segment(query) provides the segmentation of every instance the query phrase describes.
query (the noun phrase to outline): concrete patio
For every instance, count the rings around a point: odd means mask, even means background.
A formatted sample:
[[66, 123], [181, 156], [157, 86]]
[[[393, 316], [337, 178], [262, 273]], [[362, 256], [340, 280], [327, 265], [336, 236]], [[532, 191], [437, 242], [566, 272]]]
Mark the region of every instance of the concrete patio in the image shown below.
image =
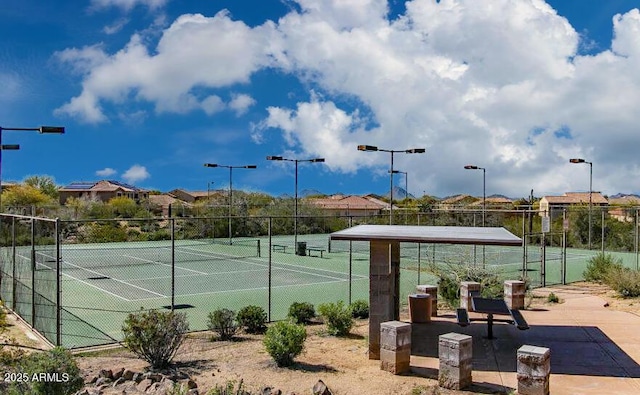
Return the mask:
[[537, 289], [534, 293], [545, 296], [552, 292], [565, 302], [521, 311], [530, 326], [529, 330], [519, 330], [510, 324], [494, 323], [494, 340], [487, 339], [487, 323], [479, 321], [465, 327], [457, 326], [454, 313], [433, 318], [431, 323], [412, 325], [411, 371], [415, 374], [437, 379], [439, 363], [437, 352], [439, 335], [451, 332], [466, 334], [473, 336], [473, 385], [469, 390], [478, 392], [497, 391], [509, 392], [517, 389], [516, 360], [517, 350], [524, 344], [551, 348], [551, 367], [550, 394], [640, 394], [640, 316], [607, 308], [603, 299], [575, 286], [561, 286], [557, 287]]

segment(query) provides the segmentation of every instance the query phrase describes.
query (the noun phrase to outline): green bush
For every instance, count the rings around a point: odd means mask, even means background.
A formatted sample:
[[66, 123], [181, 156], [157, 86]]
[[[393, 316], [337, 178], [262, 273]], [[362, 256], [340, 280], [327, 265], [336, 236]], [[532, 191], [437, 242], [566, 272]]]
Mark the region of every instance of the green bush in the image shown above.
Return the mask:
[[17, 374], [29, 379], [19, 382], [14, 382], [10, 385], [9, 394], [57, 395], [66, 395], [73, 394], [80, 390], [84, 384], [81, 373], [72, 355], [66, 350], [60, 347], [57, 347], [49, 351], [33, 353], [23, 357], [20, 361]]
[[559, 303], [559, 297], [552, 292], [548, 294], [547, 298], [547, 302], [552, 303]]
[[369, 316], [369, 306], [367, 301], [362, 299], [353, 302], [350, 306], [351, 311], [353, 319], [354, 318], [368, 318]]
[[613, 269], [622, 269], [622, 263], [621, 259], [616, 259], [610, 254], [599, 253], [599, 254], [589, 259], [586, 270], [582, 273], [586, 281], [601, 283], [605, 282], [608, 272]]
[[236, 389], [235, 381], [231, 380], [226, 382], [225, 385], [216, 384], [215, 387], [211, 388], [205, 395], [253, 395], [244, 389], [243, 384], [243, 380], [241, 379]]
[[254, 305], [250, 305], [244, 307], [240, 309], [237, 315], [237, 320], [240, 326], [244, 327], [247, 333], [263, 333], [266, 329], [267, 315], [263, 308]]
[[619, 266], [614, 266], [608, 270], [604, 280], [606, 283], [620, 295], [627, 298], [640, 296], [640, 272]]
[[315, 308], [311, 303], [305, 302], [295, 302], [290, 305], [288, 313], [288, 317], [293, 319], [297, 324], [305, 324], [309, 322], [309, 321], [316, 316]]
[[217, 333], [220, 340], [229, 340], [233, 338], [239, 328], [236, 321], [236, 315], [234, 311], [227, 309], [218, 309], [208, 314], [208, 329]]
[[442, 266], [431, 264], [426, 269], [438, 277], [438, 288], [441, 299], [445, 301], [451, 308], [458, 308], [460, 299], [459, 291], [461, 282], [466, 281], [471, 281], [481, 283], [481, 296], [488, 298], [502, 298], [504, 294], [504, 283], [497, 273], [491, 270], [477, 266], [472, 266], [464, 264], [447, 264]]
[[124, 323], [122, 330], [124, 334], [123, 342], [126, 347], [139, 357], [150, 363], [154, 369], [164, 368], [170, 364], [184, 340], [189, 329], [185, 313], [163, 312], [151, 310], [147, 312], [143, 311], [135, 313], [130, 313]]
[[292, 365], [295, 357], [301, 353], [304, 347], [304, 343], [307, 335], [304, 326], [291, 321], [280, 321], [268, 328], [263, 339], [263, 343], [268, 353], [280, 367]]
[[318, 309], [326, 324], [328, 332], [332, 335], [339, 336], [344, 336], [348, 334], [354, 323], [351, 311], [349, 308], [344, 305], [343, 301], [339, 301], [338, 303], [333, 303], [321, 304]]

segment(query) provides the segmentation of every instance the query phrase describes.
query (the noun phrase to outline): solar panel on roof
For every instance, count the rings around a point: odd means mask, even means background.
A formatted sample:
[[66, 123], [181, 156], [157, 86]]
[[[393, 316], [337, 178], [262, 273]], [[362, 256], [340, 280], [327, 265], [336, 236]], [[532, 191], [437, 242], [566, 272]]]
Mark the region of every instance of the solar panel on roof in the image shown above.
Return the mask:
[[96, 183], [73, 183], [64, 187], [63, 189], [88, 189], [92, 188], [95, 184]]

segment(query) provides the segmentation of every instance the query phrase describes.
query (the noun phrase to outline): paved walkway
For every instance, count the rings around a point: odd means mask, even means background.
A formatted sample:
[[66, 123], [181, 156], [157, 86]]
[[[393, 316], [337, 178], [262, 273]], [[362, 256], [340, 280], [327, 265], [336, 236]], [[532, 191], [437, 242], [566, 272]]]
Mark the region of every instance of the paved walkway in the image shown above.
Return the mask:
[[412, 324], [412, 349], [411, 366], [415, 374], [437, 379], [439, 361], [437, 355], [439, 334], [453, 332], [473, 335], [473, 387], [469, 390], [481, 392], [488, 390], [508, 392], [517, 389], [516, 362], [517, 349], [526, 344], [551, 348], [551, 367], [550, 394], [640, 394], [640, 315], [607, 309], [603, 299], [571, 286], [536, 289], [536, 294], [547, 295], [552, 291], [565, 301], [560, 304], [547, 306], [543, 309], [523, 310], [522, 314], [532, 328], [522, 331], [505, 323], [494, 323], [494, 340], [486, 339], [487, 326], [485, 322], [473, 322], [469, 327], [461, 327], [456, 324], [454, 315], [438, 316], [429, 324]]

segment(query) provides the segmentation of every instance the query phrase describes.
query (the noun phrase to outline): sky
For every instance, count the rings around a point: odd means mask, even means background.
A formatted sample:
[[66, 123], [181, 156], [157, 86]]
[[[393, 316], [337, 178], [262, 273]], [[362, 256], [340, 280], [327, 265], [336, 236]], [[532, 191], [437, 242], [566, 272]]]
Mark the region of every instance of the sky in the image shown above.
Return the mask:
[[[2, 181], [20, 181], [31, 175], [48, 175], [60, 186], [76, 181], [116, 180], [164, 192], [179, 188], [193, 191], [229, 187], [230, 169], [204, 167], [204, 162], [230, 166], [256, 165], [258, 169], [233, 169], [232, 188], [278, 195], [294, 194], [296, 162], [265, 160], [270, 154], [298, 161], [298, 189], [350, 194], [389, 193], [389, 167], [407, 174], [394, 174], [394, 184], [414, 194], [444, 197], [462, 193], [476, 196], [502, 194], [513, 198], [561, 194], [568, 191], [589, 191], [589, 185], [607, 195], [640, 192], [640, 0], [575, 1], [505, 0], [184, 0], [25, 0], [0, 2], [0, 128], [35, 128], [41, 125], [65, 126], [65, 135], [42, 135], [32, 131], [2, 131], [2, 144], [20, 144], [20, 150], [1, 152]], [[361, 143], [389, 151], [425, 148], [422, 154], [357, 151]], [[570, 158], [581, 158], [590, 163], [572, 164]], [[325, 163], [304, 162], [313, 158], [325, 158]], [[470, 164], [486, 170], [464, 170]]]

